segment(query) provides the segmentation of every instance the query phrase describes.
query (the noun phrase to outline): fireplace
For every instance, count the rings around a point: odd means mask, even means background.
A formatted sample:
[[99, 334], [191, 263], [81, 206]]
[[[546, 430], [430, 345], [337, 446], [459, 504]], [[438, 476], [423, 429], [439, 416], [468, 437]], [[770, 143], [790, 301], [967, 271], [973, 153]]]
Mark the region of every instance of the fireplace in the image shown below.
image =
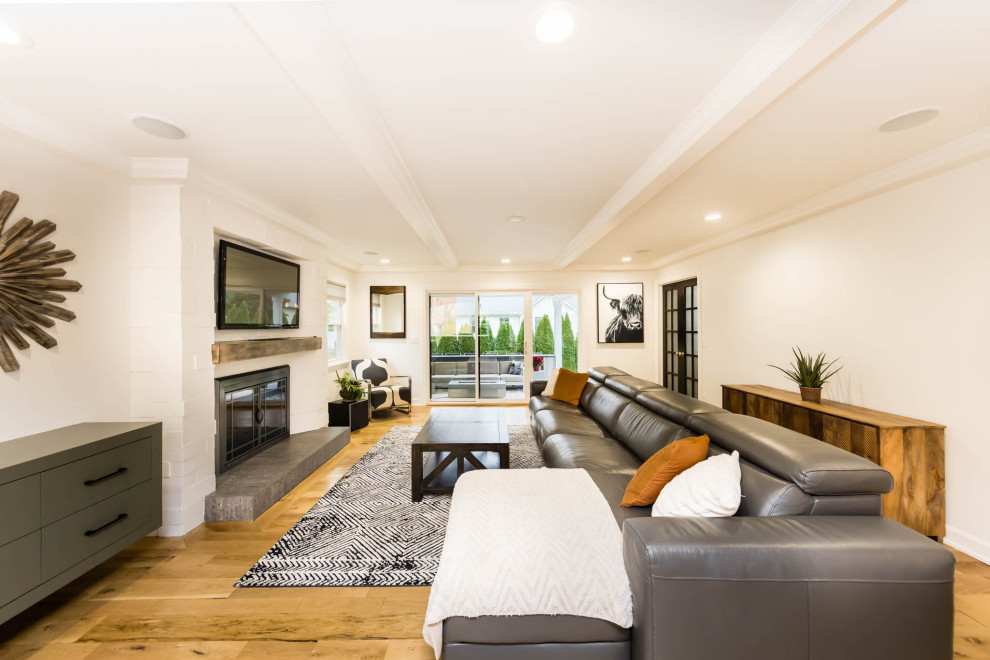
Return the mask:
[[217, 423], [216, 470], [219, 474], [289, 436], [289, 366], [278, 367], [216, 379], [216, 417]]

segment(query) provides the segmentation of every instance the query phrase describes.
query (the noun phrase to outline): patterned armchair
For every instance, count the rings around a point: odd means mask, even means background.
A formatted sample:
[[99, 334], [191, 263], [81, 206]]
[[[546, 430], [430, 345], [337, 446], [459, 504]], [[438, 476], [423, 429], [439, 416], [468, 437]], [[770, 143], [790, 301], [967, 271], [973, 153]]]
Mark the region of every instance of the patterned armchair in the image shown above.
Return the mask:
[[390, 368], [385, 358], [371, 359], [352, 360], [351, 367], [356, 379], [365, 382], [371, 411], [386, 410], [398, 410], [408, 413], [412, 411], [411, 377], [407, 376], [392, 375]]

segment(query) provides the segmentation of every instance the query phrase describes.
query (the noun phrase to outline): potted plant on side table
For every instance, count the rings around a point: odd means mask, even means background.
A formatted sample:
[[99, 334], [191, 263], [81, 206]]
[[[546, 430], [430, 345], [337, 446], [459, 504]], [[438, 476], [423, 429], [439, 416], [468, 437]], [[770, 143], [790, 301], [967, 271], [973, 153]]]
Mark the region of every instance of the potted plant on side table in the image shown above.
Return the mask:
[[834, 374], [841, 370], [841, 366], [832, 369], [832, 365], [838, 360], [826, 361], [825, 353], [819, 353], [814, 359], [810, 354], [806, 355], [797, 347], [793, 347], [792, 351], [795, 357], [795, 363], [790, 364], [788, 369], [773, 365], [768, 365], [783, 372], [786, 376], [798, 384], [802, 400], [817, 403], [821, 403], [821, 394], [822, 388]]
[[335, 372], [338, 377], [333, 381], [338, 384], [341, 398], [345, 402], [359, 401], [363, 399], [365, 392], [362, 382], [353, 378], [345, 372], [342, 376], [339, 372]]

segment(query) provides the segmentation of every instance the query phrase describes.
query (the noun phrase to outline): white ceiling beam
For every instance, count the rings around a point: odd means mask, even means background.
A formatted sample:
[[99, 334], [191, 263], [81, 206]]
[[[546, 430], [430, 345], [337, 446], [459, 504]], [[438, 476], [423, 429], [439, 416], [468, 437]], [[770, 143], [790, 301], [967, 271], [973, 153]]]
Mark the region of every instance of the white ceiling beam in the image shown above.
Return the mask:
[[985, 128], [814, 196], [773, 213], [756, 222], [663, 257], [651, 263], [649, 268], [658, 269], [736, 242], [814, 217], [884, 192], [990, 156], [990, 128]]
[[712, 90], [682, 124], [677, 127], [637, 171], [618, 190], [569, 243], [554, 262], [557, 268], [566, 268], [637, 211], [648, 201], [732, 134], [850, 42], [865, 32], [905, 0], [797, 0], [728, 74]]
[[401, 215], [444, 267], [455, 270], [458, 262], [393, 140], [377, 107], [340, 37], [325, 4], [264, 3], [231, 5], [232, 9], [255, 36], [300, 92], [354, 155]]

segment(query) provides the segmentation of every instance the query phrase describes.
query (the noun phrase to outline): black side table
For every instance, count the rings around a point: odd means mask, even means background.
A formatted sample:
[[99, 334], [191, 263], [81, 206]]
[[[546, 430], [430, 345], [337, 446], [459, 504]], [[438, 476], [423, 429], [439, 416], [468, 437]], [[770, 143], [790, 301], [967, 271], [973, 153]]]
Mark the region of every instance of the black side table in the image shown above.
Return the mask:
[[352, 432], [365, 427], [369, 424], [370, 415], [368, 398], [365, 398], [359, 401], [352, 401], [336, 400], [328, 403], [329, 422], [328, 426], [349, 426]]

